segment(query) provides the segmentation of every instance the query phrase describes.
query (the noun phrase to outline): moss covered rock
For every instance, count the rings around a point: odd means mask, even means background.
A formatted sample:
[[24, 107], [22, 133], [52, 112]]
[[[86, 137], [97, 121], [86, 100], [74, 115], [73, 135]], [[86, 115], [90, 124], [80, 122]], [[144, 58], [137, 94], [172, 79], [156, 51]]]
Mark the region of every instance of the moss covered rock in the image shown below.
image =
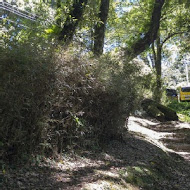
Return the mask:
[[143, 109], [148, 115], [157, 119], [160, 121], [178, 121], [178, 117], [175, 111], [170, 108], [167, 107], [154, 101], [150, 99], [144, 99], [141, 103], [141, 105]]

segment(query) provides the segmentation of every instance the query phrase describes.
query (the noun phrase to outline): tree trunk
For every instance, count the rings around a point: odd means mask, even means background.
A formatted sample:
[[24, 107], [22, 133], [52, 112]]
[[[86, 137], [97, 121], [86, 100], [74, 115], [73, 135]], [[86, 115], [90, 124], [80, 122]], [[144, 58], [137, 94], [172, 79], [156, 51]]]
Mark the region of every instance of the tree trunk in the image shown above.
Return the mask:
[[60, 15], [61, 1], [62, 0], [57, 0], [56, 3], [56, 17], [57, 15], [56, 23], [58, 28], [61, 29], [61, 19], [59, 13]]
[[102, 56], [104, 44], [105, 32], [106, 24], [108, 16], [109, 8], [109, 6], [110, 0], [101, 0], [100, 10], [99, 13], [98, 18], [99, 16], [99, 21], [96, 25], [95, 27], [94, 40], [94, 50], [93, 48], [94, 55], [100, 56], [101, 54]]
[[86, 5], [88, 0], [74, 0], [73, 5], [67, 17], [64, 25], [62, 30], [61, 31], [59, 36], [59, 40], [63, 41], [67, 44], [71, 41], [73, 37], [79, 22], [81, 19]]
[[156, 54], [155, 61], [156, 77], [156, 86], [154, 92], [154, 97], [155, 101], [160, 102], [161, 100], [161, 95], [162, 97], [161, 91], [162, 87], [161, 74], [162, 74], [161, 71], [161, 60], [162, 48], [160, 40], [160, 36], [158, 35], [156, 42], [157, 49]]
[[128, 60], [131, 60], [141, 53], [150, 46], [151, 43], [153, 43], [157, 36], [157, 33], [159, 29], [160, 25], [160, 21], [162, 8], [164, 4], [165, 0], [155, 0], [154, 6], [150, 23], [150, 25], [149, 29], [147, 33], [145, 33], [144, 37], [135, 42], [132, 46], [126, 49], [125, 52], [126, 55]]

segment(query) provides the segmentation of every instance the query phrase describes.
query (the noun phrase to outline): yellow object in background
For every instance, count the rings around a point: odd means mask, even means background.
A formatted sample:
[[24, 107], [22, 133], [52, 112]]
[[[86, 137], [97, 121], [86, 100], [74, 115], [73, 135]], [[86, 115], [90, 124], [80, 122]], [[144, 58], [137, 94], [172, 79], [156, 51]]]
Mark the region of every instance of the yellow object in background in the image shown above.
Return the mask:
[[179, 92], [179, 100], [182, 101], [186, 101], [190, 100], [190, 86], [186, 87], [180, 87]]

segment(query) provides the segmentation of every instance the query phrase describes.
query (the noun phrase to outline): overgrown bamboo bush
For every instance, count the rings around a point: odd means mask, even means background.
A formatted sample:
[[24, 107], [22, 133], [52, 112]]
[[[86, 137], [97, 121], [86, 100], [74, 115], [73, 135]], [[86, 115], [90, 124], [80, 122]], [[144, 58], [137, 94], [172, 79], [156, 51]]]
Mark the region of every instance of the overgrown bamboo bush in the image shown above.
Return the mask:
[[46, 50], [44, 50], [37, 44], [30, 42], [24, 43], [11, 43], [6, 47], [1, 47], [0, 74], [0, 135], [1, 147], [3, 151], [1, 156], [5, 158], [12, 159], [17, 157], [17, 155], [25, 155], [34, 151], [35, 148], [41, 140], [42, 133], [45, 121], [49, 112], [49, 107], [48, 103], [51, 92], [54, 76], [53, 78], [54, 73], [51, 58], [52, 60], [52, 55]]
[[[47, 44], [43, 46], [38, 43], [30, 42], [26, 43], [22, 42], [1, 49], [3, 53], [1, 57], [0, 68], [0, 145], [3, 151], [1, 154], [5, 159], [13, 159], [39, 151], [41, 153], [50, 154], [70, 149], [93, 147], [96, 148], [100, 143], [105, 143], [111, 139], [122, 136], [125, 122], [134, 108], [139, 96], [137, 92], [140, 86], [138, 78], [139, 68], [132, 64], [125, 63], [119, 59], [113, 57], [107, 56], [97, 60], [79, 55], [61, 50], [56, 52]], [[123, 68], [124, 63], [129, 65]]]
[[53, 105], [50, 118], [49, 138], [45, 143], [49, 149], [50, 146], [56, 147], [59, 152], [66, 148], [73, 147], [71, 148], [84, 146], [91, 147], [103, 142], [122, 135], [125, 123], [129, 115], [134, 109], [134, 104], [136, 103], [138, 95], [137, 90], [139, 85], [138, 74], [139, 68], [131, 63], [124, 70], [122, 64], [124, 63], [114, 58], [109, 58], [106, 56], [100, 60], [86, 59], [71, 55], [68, 53], [61, 53], [57, 56], [56, 63], [56, 73], [55, 92], [52, 104]]

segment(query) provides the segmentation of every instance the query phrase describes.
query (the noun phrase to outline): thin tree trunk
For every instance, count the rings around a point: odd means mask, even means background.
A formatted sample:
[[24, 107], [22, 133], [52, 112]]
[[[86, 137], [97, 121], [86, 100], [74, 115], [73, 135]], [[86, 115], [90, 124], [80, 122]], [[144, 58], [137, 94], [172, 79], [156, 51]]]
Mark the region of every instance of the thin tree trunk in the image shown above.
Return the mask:
[[157, 48], [156, 53], [155, 65], [156, 73], [156, 85], [154, 93], [154, 97], [155, 101], [160, 102], [161, 100], [161, 95], [162, 97], [161, 91], [162, 87], [161, 74], [162, 76], [161, 67], [161, 62], [162, 46], [160, 40], [160, 36], [159, 34], [156, 40], [156, 44]]
[[61, 19], [59, 13], [60, 15], [61, 1], [62, 0], [57, 0], [56, 3], [56, 17], [57, 15], [56, 23], [58, 28], [61, 29]]
[[73, 5], [67, 17], [64, 25], [61, 31], [59, 36], [59, 40], [60, 40], [66, 43], [67, 45], [71, 41], [73, 37], [79, 22], [82, 18], [83, 13], [88, 0], [74, 0]]
[[100, 56], [101, 54], [102, 56], [104, 44], [105, 33], [107, 18], [108, 18], [109, 8], [110, 0], [101, 0], [101, 3], [98, 18], [99, 16], [99, 21], [96, 25], [95, 27], [94, 40], [94, 50], [93, 48], [94, 55]]

